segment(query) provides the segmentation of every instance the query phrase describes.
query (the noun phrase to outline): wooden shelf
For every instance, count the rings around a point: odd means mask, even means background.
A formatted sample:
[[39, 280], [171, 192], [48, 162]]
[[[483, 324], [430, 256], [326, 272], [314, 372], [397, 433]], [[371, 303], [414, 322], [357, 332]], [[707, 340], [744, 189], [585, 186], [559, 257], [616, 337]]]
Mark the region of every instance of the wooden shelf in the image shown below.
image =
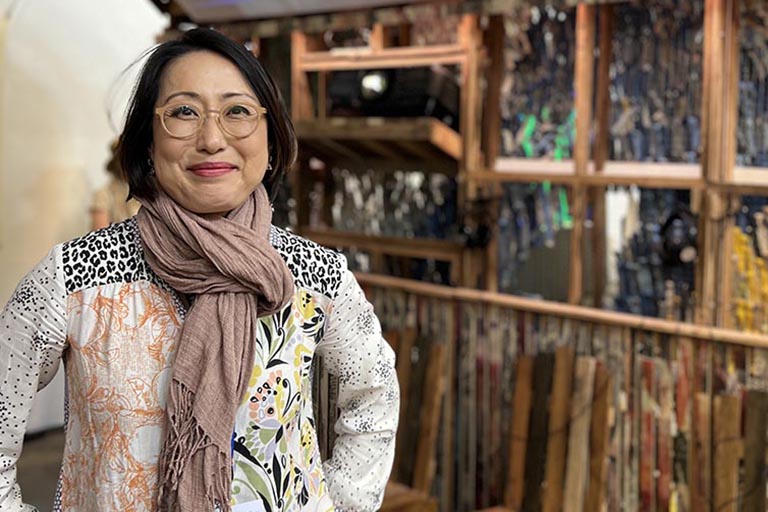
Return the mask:
[[445, 172], [455, 173], [463, 153], [461, 136], [445, 124], [433, 118], [366, 118], [337, 117], [323, 119], [299, 120], [294, 123], [301, 148], [313, 151], [332, 160], [344, 160], [369, 164], [373, 161], [403, 161], [416, 160], [423, 161], [433, 168], [439, 168]]
[[429, 67], [436, 64], [448, 65], [465, 63], [467, 52], [465, 48], [456, 44], [415, 47], [406, 47], [386, 48], [373, 50], [369, 47], [345, 48], [328, 51], [311, 51], [304, 54], [299, 61], [298, 65], [302, 71], [309, 72], [372, 69], [422, 67]]
[[733, 183], [717, 185], [730, 192], [748, 195], [768, 195], [768, 168], [758, 167], [735, 167], [733, 173]]
[[559, 184], [571, 184], [575, 182], [574, 165], [573, 160], [557, 161], [541, 158], [534, 159], [511, 157], [501, 157], [496, 160], [495, 168], [491, 171], [483, 171], [470, 174], [473, 180], [481, 182], [506, 182], [533, 183], [546, 181]]
[[567, 185], [581, 184], [596, 187], [615, 185], [635, 185], [648, 188], [671, 188], [694, 189], [704, 188], [705, 184], [701, 176], [701, 167], [697, 164], [627, 162], [607, 162], [603, 171], [597, 174], [592, 163], [588, 166], [588, 174], [581, 176], [575, 175], [574, 161], [553, 161], [545, 159], [499, 158], [493, 171], [485, 171], [472, 174], [472, 179], [481, 182], [516, 182], [529, 183], [548, 182]]
[[587, 184], [600, 186], [611, 185], [635, 185], [646, 188], [696, 189], [704, 188], [705, 184], [701, 173], [701, 166], [697, 164], [646, 162], [632, 162], [608, 161], [602, 173], [596, 173], [591, 165], [587, 179]]
[[356, 248], [363, 251], [385, 255], [445, 261], [459, 264], [464, 248], [463, 244], [439, 239], [405, 238], [381, 236], [342, 232], [328, 229], [316, 229], [306, 228], [299, 230], [299, 234], [321, 245], [333, 248]]

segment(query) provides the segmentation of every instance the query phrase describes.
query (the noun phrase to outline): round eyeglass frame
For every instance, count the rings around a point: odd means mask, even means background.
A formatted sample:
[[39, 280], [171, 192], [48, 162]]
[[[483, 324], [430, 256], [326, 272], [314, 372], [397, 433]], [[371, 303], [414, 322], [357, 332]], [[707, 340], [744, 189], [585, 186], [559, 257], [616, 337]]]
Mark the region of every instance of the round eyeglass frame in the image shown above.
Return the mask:
[[165, 114], [174, 106], [157, 107], [154, 112], [159, 117], [162, 128], [170, 137], [181, 140], [187, 140], [198, 136], [209, 116], [215, 116], [217, 124], [220, 130], [229, 137], [236, 139], [246, 138], [254, 133], [258, 127], [262, 119], [268, 112], [266, 108], [261, 106], [254, 106], [257, 118], [253, 128], [250, 132], [244, 135], [236, 135], [231, 133], [224, 125], [221, 121], [221, 116], [223, 111], [233, 105], [224, 105], [220, 110], [211, 109], [203, 111], [203, 115], [196, 121], [197, 126], [194, 132], [186, 136], [181, 136], [173, 134], [168, 128], [165, 123]]

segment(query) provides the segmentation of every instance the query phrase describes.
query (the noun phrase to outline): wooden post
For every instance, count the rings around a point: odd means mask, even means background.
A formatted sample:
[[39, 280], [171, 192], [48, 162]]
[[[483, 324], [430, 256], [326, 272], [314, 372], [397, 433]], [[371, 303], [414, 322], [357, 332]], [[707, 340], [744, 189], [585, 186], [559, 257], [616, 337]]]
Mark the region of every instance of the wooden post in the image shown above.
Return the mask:
[[[610, 66], [612, 59], [612, 42], [614, 27], [614, 5], [600, 5], [599, 56], [597, 73], [595, 145], [594, 151], [595, 167], [595, 173], [602, 173], [609, 154], [610, 130]], [[594, 307], [598, 308], [602, 307], [606, 276], [606, 232], [605, 189], [601, 187], [591, 188], [591, 202], [593, 207], [592, 252], [593, 286]]]
[[[576, 30], [576, 57], [574, 82], [576, 102], [576, 137], [574, 150], [575, 170], [577, 177], [586, 177], [590, 155], [590, 130], [592, 114], [595, 25], [595, 17], [596, 9], [594, 5], [580, 3], [577, 7]], [[586, 218], [586, 190], [584, 185], [577, 181], [572, 190], [572, 206], [573, 226], [570, 239], [569, 278], [569, 303], [576, 304], [580, 303], [583, 292], [583, 258], [582, 249], [584, 226]]]
[[493, 168], [499, 152], [501, 123], [500, 107], [501, 95], [501, 85], [504, 73], [504, 52], [505, 32], [503, 15], [494, 15], [489, 18], [488, 26], [485, 33], [485, 47], [487, 52], [488, 68], [486, 74], [486, 92], [483, 119], [482, 147], [484, 154], [484, 165], [488, 170]]
[[[499, 152], [501, 124], [500, 106], [501, 90], [501, 84], [504, 73], [504, 52], [505, 32], [503, 15], [492, 15], [489, 20], [484, 36], [487, 55], [486, 90], [483, 117], [483, 125], [481, 146], [484, 157], [482, 166], [485, 170], [493, 169]], [[492, 233], [491, 241], [486, 249], [486, 256], [485, 267], [486, 271], [485, 288], [490, 291], [498, 291], [498, 238], [499, 234], [497, 216], [493, 214]], [[489, 186], [492, 197], [499, 197], [501, 193], [501, 185], [496, 183]], [[490, 207], [497, 208], [495, 200]]]
[[[309, 36], [298, 30], [294, 30], [291, 35], [291, 115], [293, 122], [314, 118], [314, 104], [307, 74], [301, 66], [304, 55], [309, 51], [320, 49], [321, 44], [317, 38]], [[311, 181], [307, 179], [309, 175], [308, 170], [309, 163], [307, 158], [300, 158], [287, 177], [290, 181], [293, 195], [296, 201], [297, 230], [307, 226], [309, 222], [309, 211], [307, 198], [312, 187]]]
[[[703, 176], [708, 183], [725, 183], [732, 181], [736, 150], [736, 126], [738, 106], [739, 50], [739, 0], [705, 0], [703, 81], [704, 87], [702, 110], [704, 148], [702, 154]], [[707, 190], [700, 218], [700, 249], [697, 272], [697, 287], [700, 295], [696, 318], [698, 323], [722, 326], [728, 323], [732, 282], [731, 262], [732, 242], [729, 228], [733, 223], [727, 211], [728, 192], [712, 188]]]
[[466, 55], [461, 72], [460, 127], [463, 144], [463, 152], [459, 172], [464, 174], [465, 179], [467, 199], [475, 199], [476, 193], [468, 179], [468, 173], [478, 172], [480, 164], [481, 142], [480, 133], [482, 100], [480, 92], [480, 50], [482, 42], [482, 36], [479, 26], [478, 16], [474, 14], [463, 14], [459, 29], [459, 42], [465, 49]]
[[[458, 176], [459, 187], [457, 205], [459, 211], [465, 211], [467, 202], [478, 198], [477, 186], [470, 178], [471, 174], [480, 170], [481, 160], [481, 135], [482, 97], [480, 89], [480, 67], [482, 36], [479, 25], [479, 17], [475, 14], [464, 14], [459, 25], [458, 41], [465, 51], [465, 57], [461, 66], [460, 129], [463, 148], [461, 160], [459, 163]], [[462, 263], [463, 271], [462, 284], [473, 288], [480, 287], [491, 279], [488, 275], [482, 280], [477, 269], [484, 267], [483, 263], [494, 263], [490, 261], [483, 261], [488, 258], [486, 253], [477, 254], [477, 250], [465, 249]], [[487, 274], [496, 274], [486, 268]]]

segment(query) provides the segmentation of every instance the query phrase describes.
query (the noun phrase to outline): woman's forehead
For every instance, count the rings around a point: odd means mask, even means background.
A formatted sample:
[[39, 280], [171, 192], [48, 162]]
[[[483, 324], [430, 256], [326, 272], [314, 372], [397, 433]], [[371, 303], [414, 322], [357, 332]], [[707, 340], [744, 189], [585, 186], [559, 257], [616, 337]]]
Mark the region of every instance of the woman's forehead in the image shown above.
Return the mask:
[[163, 73], [160, 83], [160, 101], [172, 94], [183, 92], [189, 92], [205, 99], [216, 99], [239, 94], [255, 97], [254, 92], [237, 66], [229, 60], [213, 52], [205, 51], [196, 51], [181, 56], [170, 63]]

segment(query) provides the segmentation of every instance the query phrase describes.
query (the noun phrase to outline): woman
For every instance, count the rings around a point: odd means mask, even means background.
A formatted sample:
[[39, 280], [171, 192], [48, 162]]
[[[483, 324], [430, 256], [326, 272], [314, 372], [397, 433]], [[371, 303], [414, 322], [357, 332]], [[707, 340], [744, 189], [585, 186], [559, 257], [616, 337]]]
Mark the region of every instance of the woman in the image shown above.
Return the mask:
[[[376, 510], [392, 463], [399, 399], [392, 352], [381, 337], [379, 322], [341, 256], [272, 226], [269, 192], [273, 195], [297, 151], [292, 126], [273, 82], [250, 52], [213, 31], [198, 28], [153, 49], [139, 79], [118, 150], [133, 195], [143, 206], [134, 218], [58, 246], [22, 281], [0, 317], [0, 366], [3, 398], [0, 410], [0, 511], [25, 510], [15, 479], [15, 462], [21, 449], [26, 420], [35, 391], [50, 380], [63, 357], [68, 389], [66, 444], [55, 510], [89, 511], [204, 510], [277, 511]], [[339, 379], [337, 439], [331, 459], [321, 463], [312, 415], [310, 368], [316, 354]]]

